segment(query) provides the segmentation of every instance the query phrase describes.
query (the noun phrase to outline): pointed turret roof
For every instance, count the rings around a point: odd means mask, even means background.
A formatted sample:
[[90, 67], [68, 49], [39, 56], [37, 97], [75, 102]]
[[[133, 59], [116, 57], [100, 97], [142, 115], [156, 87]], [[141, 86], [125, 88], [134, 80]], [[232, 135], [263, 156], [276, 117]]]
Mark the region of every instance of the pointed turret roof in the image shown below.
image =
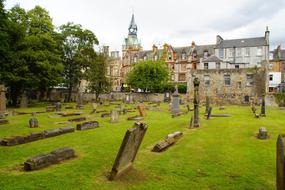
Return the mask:
[[132, 35], [136, 35], [137, 30], [137, 26], [135, 22], [134, 14], [132, 14], [131, 22], [130, 22], [129, 26], [128, 30], [129, 28], [129, 34]]

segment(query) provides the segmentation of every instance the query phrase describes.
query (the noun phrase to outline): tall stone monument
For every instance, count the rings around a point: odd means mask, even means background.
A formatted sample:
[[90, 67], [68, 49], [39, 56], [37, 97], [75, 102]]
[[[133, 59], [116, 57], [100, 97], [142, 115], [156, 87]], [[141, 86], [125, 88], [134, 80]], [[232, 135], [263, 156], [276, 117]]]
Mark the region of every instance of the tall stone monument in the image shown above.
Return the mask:
[[264, 93], [262, 97], [261, 110], [261, 114], [260, 115], [264, 117], [266, 116], [266, 114], [265, 111], [266, 113], [265, 109], [266, 111], [265, 104], [265, 95]]
[[79, 92], [77, 96], [77, 103], [76, 108], [79, 109], [83, 109], [84, 108], [83, 101], [83, 93], [81, 92]]
[[179, 107], [180, 103], [179, 99], [179, 95], [177, 86], [176, 85], [176, 89], [172, 96], [172, 104], [171, 111], [173, 115], [175, 115], [179, 113], [180, 111]]
[[0, 115], [3, 115], [6, 111], [6, 102], [5, 91], [6, 93], [5, 87], [4, 85], [0, 85]]
[[199, 121], [199, 88], [200, 80], [199, 82], [198, 78], [195, 78], [193, 82], [194, 86], [194, 101], [193, 99], [194, 107], [194, 118], [193, 127], [198, 127], [200, 126]]

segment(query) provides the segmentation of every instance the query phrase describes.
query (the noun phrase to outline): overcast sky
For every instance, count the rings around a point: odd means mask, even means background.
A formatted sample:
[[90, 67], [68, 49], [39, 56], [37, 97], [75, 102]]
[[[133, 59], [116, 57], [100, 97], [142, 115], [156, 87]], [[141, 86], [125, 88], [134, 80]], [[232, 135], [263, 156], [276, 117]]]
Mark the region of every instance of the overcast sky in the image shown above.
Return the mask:
[[99, 40], [100, 45], [109, 45], [111, 50], [120, 50], [124, 39], [128, 33], [128, 26], [130, 22], [133, 11], [135, 15], [135, 20], [138, 26], [138, 37], [141, 41], [143, 49], [151, 49], [152, 44], [162, 45], [166, 43], [170, 44], [176, 47], [183, 46], [189, 46], [193, 40], [199, 45], [206, 44], [214, 44], [216, 39], [216, 35], [221, 35], [224, 39], [256, 37], [263, 36], [267, 25], [270, 31], [270, 41], [271, 49], [280, 44], [285, 48], [285, 0], [5, 0], [6, 10], [17, 4], [27, 10], [32, 9], [35, 5], [39, 5], [45, 8], [53, 19], [54, 25], [59, 26], [69, 21], [73, 22], [93, 31]]

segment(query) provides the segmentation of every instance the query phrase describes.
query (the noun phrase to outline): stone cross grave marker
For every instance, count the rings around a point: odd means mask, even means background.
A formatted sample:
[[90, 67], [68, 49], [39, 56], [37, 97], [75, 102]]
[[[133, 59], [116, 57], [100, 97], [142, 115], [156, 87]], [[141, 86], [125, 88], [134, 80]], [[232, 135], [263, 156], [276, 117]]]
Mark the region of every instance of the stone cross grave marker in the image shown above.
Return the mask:
[[138, 108], [139, 113], [141, 117], [145, 117], [146, 116], [145, 107], [143, 103], [140, 103], [137, 108]]
[[118, 123], [119, 121], [119, 114], [118, 110], [114, 109], [112, 111], [111, 109], [110, 118], [110, 123]]
[[172, 104], [171, 111], [173, 115], [175, 115], [179, 113], [180, 111], [179, 107], [180, 103], [179, 99], [179, 95], [177, 86], [176, 85], [176, 89], [172, 96]]
[[4, 85], [0, 85], [0, 115], [4, 114], [6, 111], [6, 102], [5, 91], [6, 93], [5, 87]]
[[279, 190], [284, 190], [285, 188], [285, 145], [284, 147], [285, 141], [285, 136], [283, 133], [281, 136], [281, 133], [278, 137], [276, 147], [276, 167], [277, 171], [276, 172], [276, 189]]
[[109, 177], [109, 180], [113, 180], [115, 179], [124, 173], [131, 168], [134, 161], [137, 153], [139, 149], [141, 143], [143, 139], [148, 127], [145, 123], [137, 122], [136, 122], [134, 127], [127, 130], [127, 131], [124, 138], [116, 158]]

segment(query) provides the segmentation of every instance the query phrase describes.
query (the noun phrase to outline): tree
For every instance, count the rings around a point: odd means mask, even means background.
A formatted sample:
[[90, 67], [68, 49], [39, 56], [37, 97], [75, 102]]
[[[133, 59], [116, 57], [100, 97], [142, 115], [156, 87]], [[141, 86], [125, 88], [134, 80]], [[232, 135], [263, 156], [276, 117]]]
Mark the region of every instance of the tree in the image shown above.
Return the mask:
[[130, 87], [144, 89], [142, 90], [147, 91], [156, 92], [157, 91], [167, 83], [169, 73], [168, 72], [167, 66], [165, 62], [159, 61], [142, 61], [137, 64], [134, 67], [130, 72], [127, 77], [127, 83], [132, 86]]
[[68, 23], [61, 26], [60, 29], [63, 42], [63, 55], [64, 73], [63, 71], [65, 82], [69, 90], [68, 97], [69, 102], [71, 98], [72, 89], [77, 86], [84, 75], [82, 71], [86, 70], [91, 62], [89, 59], [93, 56], [94, 49], [94, 45], [96, 45], [99, 43], [96, 37], [91, 30], [82, 29], [82, 25], [76, 25], [72, 23]]
[[110, 91], [110, 83], [107, 77], [106, 78], [107, 66], [107, 60], [106, 56], [102, 53], [97, 54], [99, 55], [94, 55], [92, 60], [90, 66], [86, 72], [86, 78], [88, 81], [88, 88], [90, 91], [95, 93], [96, 101], [97, 101], [100, 94]]

